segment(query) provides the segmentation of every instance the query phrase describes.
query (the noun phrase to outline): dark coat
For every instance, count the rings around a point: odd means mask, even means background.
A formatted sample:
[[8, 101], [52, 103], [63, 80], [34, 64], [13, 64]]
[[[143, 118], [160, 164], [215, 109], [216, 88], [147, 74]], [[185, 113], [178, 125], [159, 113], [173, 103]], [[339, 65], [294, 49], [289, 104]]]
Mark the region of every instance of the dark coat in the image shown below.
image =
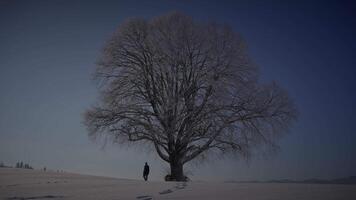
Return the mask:
[[143, 175], [144, 173], [144, 175], [148, 175], [149, 173], [149, 166], [146, 164], [144, 167]]

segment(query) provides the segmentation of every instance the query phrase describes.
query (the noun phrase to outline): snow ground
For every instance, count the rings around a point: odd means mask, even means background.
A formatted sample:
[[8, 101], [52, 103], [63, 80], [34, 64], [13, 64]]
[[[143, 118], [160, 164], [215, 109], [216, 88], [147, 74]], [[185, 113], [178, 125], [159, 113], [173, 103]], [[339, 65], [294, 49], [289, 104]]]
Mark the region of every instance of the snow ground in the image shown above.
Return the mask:
[[356, 199], [356, 185], [339, 185], [317, 184], [294, 184], [272, 183], [234, 183], [212, 182], [190, 182], [186, 183], [170, 182], [157, 182], [111, 178], [67, 173], [47, 172], [36, 170], [16, 169], [0, 168], [0, 199], [11, 200], [29, 200], [36, 199], [40, 200], [49, 199], [54, 200], [58, 199], [63, 200], [81, 199], [86, 200], [116, 200], [133, 199], [137, 200], [176, 199], [213, 200], [217, 199], [260, 200], [329, 200], [351, 200]]

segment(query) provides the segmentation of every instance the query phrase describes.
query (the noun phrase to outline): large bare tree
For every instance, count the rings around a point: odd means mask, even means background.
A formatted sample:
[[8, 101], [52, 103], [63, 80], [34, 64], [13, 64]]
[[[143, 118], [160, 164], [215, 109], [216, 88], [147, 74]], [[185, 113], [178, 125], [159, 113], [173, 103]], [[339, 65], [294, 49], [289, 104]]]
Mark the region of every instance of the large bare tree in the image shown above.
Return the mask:
[[274, 83], [262, 84], [258, 82], [258, 73], [246, 54], [246, 47], [241, 37], [228, 26], [211, 23], [198, 22], [187, 16], [177, 13], [172, 13], [151, 20], [139, 19], [131, 19], [120, 25], [118, 29], [106, 45], [101, 58], [97, 66], [96, 76], [101, 82], [101, 100], [99, 104], [86, 112], [85, 120], [90, 136], [106, 135], [115, 141], [124, 142], [132, 142], [147, 141], [152, 144], [160, 158], [169, 163], [171, 168], [171, 179], [179, 181], [184, 180], [183, 165], [197, 157], [213, 152], [229, 153], [234, 152], [244, 156], [255, 146], [274, 144], [275, 139], [288, 128], [295, 117], [296, 110], [287, 93]]

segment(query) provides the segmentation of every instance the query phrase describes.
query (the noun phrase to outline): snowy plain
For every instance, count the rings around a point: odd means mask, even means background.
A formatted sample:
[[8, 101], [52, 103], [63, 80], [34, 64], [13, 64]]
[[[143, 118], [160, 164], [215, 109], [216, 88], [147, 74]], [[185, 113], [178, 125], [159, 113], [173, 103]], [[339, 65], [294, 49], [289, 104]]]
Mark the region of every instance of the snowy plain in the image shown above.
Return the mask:
[[140, 200], [171, 199], [214, 200], [216, 199], [259, 200], [351, 200], [356, 199], [356, 185], [309, 184], [275, 183], [239, 183], [217, 182], [196, 182], [192, 181], [187, 183], [173, 182], [146, 181], [136, 180], [122, 179], [58, 172], [46, 172], [38, 170], [17, 169], [9, 168], [0, 168], [0, 199], [14, 200], [49, 199], [55, 200], [56, 199], [70, 200], [74, 199], [93, 200], [117, 200], [131, 199]]

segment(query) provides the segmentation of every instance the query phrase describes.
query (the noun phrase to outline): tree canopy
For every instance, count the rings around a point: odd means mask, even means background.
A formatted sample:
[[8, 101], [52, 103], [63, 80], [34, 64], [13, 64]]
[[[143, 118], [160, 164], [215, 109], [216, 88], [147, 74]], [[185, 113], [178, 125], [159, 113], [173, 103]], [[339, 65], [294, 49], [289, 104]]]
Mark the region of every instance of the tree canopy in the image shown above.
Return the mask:
[[141, 19], [130, 19], [121, 24], [106, 45], [101, 58], [98, 63], [95, 75], [102, 83], [100, 103], [87, 111], [85, 115], [85, 123], [88, 128], [90, 136], [106, 135], [115, 141], [126, 142], [149, 141], [160, 157], [171, 165], [171, 177], [175, 180], [183, 180], [183, 165], [195, 158], [213, 151], [224, 153], [233, 152], [246, 156], [250, 150], [257, 146], [274, 144], [278, 135], [286, 131], [290, 126], [292, 121], [296, 119], [296, 109], [288, 94], [275, 83], [262, 84], [258, 81], [258, 71], [247, 55], [245, 42], [240, 35], [227, 25], [195, 21], [191, 17], [178, 13], [172, 13], [149, 20]]

